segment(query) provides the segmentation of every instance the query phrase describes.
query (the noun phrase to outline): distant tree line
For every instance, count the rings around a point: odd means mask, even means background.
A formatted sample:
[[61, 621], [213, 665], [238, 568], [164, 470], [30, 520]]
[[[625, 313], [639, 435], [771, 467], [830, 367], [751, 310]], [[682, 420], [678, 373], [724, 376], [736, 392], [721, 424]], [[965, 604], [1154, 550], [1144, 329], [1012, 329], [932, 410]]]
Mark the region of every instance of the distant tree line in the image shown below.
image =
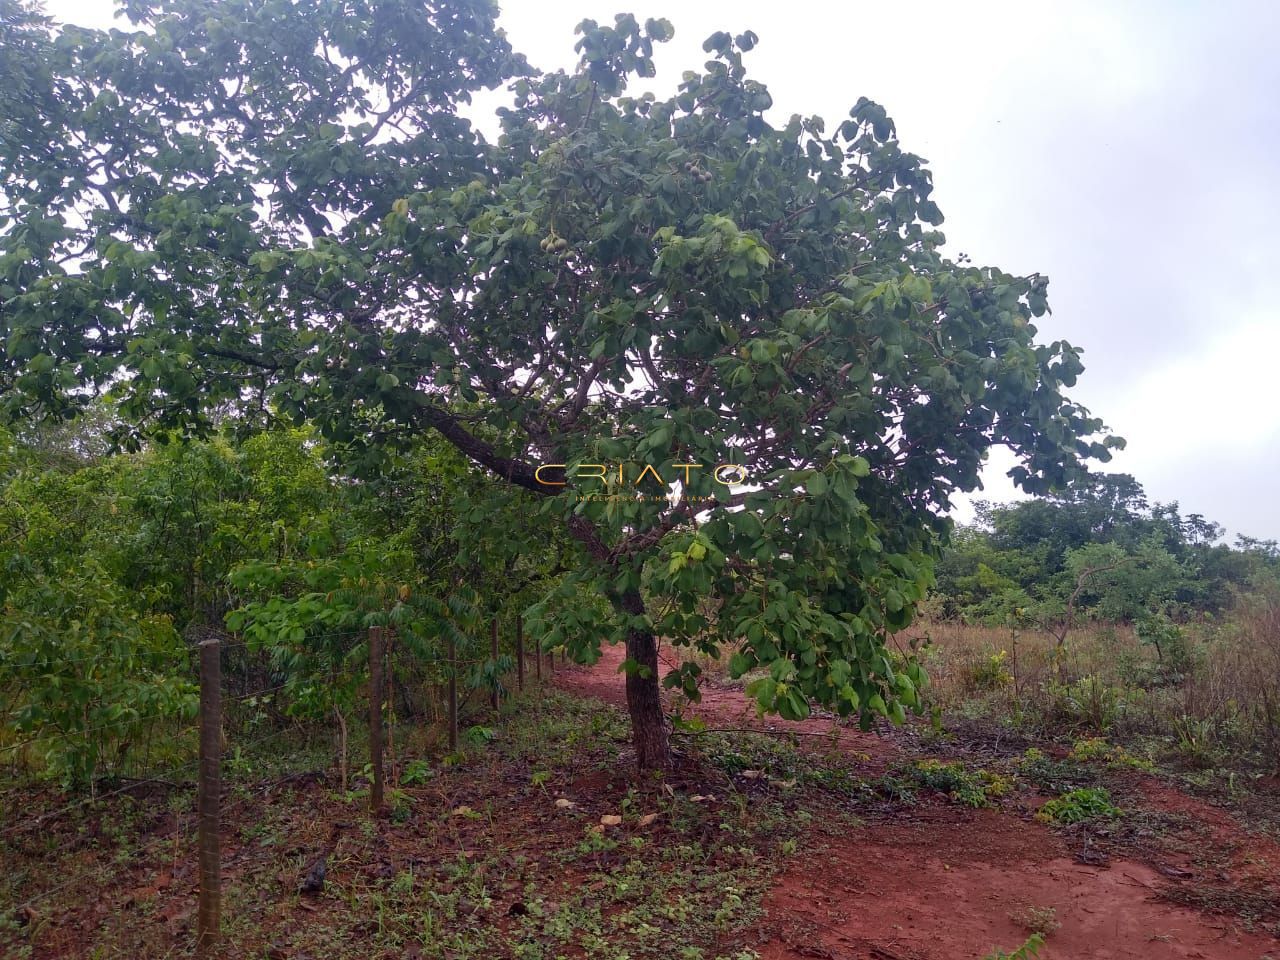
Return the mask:
[[979, 503], [975, 524], [960, 526], [937, 566], [933, 601], [935, 615], [976, 623], [1008, 622], [1011, 618], [1053, 619], [1062, 616], [1074, 593], [1076, 614], [1114, 622], [1141, 622], [1157, 616], [1178, 620], [1222, 613], [1236, 593], [1280, 572], [1280, 549], [1275, 541], [1239, 536], [1232, 545], [1224, 542], [1224, 528], [1199, 514], [1182, 515], [1178, 503], [1150, 503], [1140, 483], [1130, 475], [1098, 473], [1064, 491], [1010, 504]]

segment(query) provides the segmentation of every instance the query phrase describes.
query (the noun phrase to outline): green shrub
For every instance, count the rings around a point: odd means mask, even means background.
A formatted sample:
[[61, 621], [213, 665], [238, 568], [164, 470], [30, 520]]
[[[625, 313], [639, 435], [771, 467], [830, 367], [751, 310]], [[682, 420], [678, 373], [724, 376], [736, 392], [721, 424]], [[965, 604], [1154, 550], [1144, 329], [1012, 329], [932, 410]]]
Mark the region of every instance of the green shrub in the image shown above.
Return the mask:
[[1121, 810], [1112, 804], [1109, 791], [1098, 787], [1073, 790], [1049, 801], [1037, 812], [1037, 817], [1043, 821], [1060, 825], [1071, 824], [1097, 819], [1118, 817], [1122, 814]]
[[401, 784], [408, 786], [424, 784], [433, 778], [434, 774], [430, 762], [424, 759], [415, 759], [407, 762], [403, 773], [400, 779]]
[[1119, 716], [1121, 701], [1120, 690], [1096, 676], [1086, 676], [1075, 682], [1062, 684], [1051, 681], [1047, 689], [1050, 700], [1050, 713], [1054, 718], [1102, 732], [1112, 728]]
[[1041, 789], [1052, 792], [1063, 792], [1092, 784], [1097, 778], [1096, 772], [1091, 769], [1067, 760], [1058, 760], [1048, 756], [1036, 748], [1029, 748], [1017, 762], [1018, 775], [1028, 780]]
[[1165, 672], [1180, 676], [1185, 674], [1192, 666], [1191, 648], [1183, 628], [1163, 615], [1154, 615], [1138, 620], [1134, 625], [1134, 631], [1140, 642], [1155, 649], [1158, 658]]
[[1179, 760], [1189, 766], [1201, 769], [1209, 768], [1214, 765], [1216, 756], [1214, 722], [1209, 718], [1197, 718], [1184, 715], [1173, 719], [1171, 726], [1175, 744], [1175, 751]]
[[1012, 683], [1013, 677], [1006, 665], [1009, 653], [1005, 650], [993, 652], [974, 663], [968, 664], [963, 670], [963, 680], [967, 687], [974, 690], [988, 691], [1000, 689]]
[[1124, 747], [1112, 744], [1104, 737], [1096, 737], [1076, 740], [1069, 754], [1069, 760], [1080, 762], [1100, 762], [1109, 766], [1130, 768], [1150, 772], [1155, 768], [1150, 760], [1130, 754]]
[[907, 771], [908, 778], [918, 786], [944, 793], [955, 802], [975, 808], [989, 806], [992, 799], [1005, 795], [1013, 785], [1010, 778], [984, 769], [970, 770], [958, 761], [946, 762], [933, 759], [916, 761]]

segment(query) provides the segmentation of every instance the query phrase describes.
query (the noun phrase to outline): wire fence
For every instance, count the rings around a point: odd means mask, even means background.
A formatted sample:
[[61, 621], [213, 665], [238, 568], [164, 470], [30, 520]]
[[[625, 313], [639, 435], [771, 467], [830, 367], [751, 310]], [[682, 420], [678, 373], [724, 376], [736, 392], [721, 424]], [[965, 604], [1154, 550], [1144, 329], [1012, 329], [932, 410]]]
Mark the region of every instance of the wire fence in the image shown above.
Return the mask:
[[[103, 823], [124, 812], [147, 823], [172, 815], [173, 826], [154, 830], [131, 856], [145, 859], [167, 843], [197, 860], [199, 867], [199, 918], [196, 934], [197, 953], [211, 955], [219, 937], [220, 865], [217, 836], [236, 818], [248, 814], [248, 797], [256, 786], [266, 788], [317, 769], [326, 776], [336, 764], [346, 776], [350, 739], [361, 740], [358, 713], [302, 723], [287, 716], [269, 700], [289, 693], [292, 681], [277, 676], [250, 690], [230, 692], [222, 668], [227, 652], [252, 645], [242, 638], [213, 639], [213, 659], [200, 646], [201, 705], [193, 718], [137, 713], [77, 729], [42, 732], [0, 747], [0, 757], [30, 749], [48, 749], [75, 739], [113, 742], [152, 722], [163, 727], [164, 742], [181, 757], [114, 776], [61, 803], [40, 807], [52, 788], [28, 776], [0, 794], [7, 823], [0, 822], [0, 850], [8, 876], [0, 882], [0, 949], [15, 929], [20, 933], [31, 918], [57, 905], [61, 895], [78, 888], [100, 891], [109, 874], [123, 869], [108, 849], [96, 849], [88, 867], [66, 875], [62, 863], [70, 852], [100, 838]], [[442, 668], [447, 682], [444, 707], [450, 752], [458, 751], [458, 676], [475, 667], [488, 667], [476, 676], [491, 686], [492, 704], [499, 703], [499, 668], [511, 664], [516, 677], [501, 678], [524, 687], [527, 664], [521, 627], [517, 624], [514, 661], [499, 655], [496, 621], [488, 656], [459, 656], [451, 643], [446, 656], [419, 658], [395, 643], [389, 659], [386, 628], [328, 632], [324, 637], [370, 644], [371, 668], [366, 695], [370, 817], [383, 815], [384, 741], [387, 666]], [[535, 676], [543, 677], [543, 654], [534, 648]], [[224, 795], [241, 788], [245, 795], [224, 806]], [[300, 749], [280, 750], [281, 741], [296, 738]], [[48, 869], [51, 858], [60, 862], [57, 870]]]

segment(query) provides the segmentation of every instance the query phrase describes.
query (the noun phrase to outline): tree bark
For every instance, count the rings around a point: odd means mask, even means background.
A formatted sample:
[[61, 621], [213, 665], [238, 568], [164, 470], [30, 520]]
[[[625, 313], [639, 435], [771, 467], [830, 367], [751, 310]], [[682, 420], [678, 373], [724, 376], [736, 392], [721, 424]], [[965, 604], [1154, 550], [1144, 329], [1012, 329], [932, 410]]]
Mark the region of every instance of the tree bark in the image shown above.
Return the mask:
[[[671, 765], [669, 742], [661, 701], [656, 638], [649, 629], [633, 628], [628, 631], [626, 646], [627, 657], [648, 670], [627, 673], [625, 683], [627, 704], [632, 724], [633, 743], [636, 753], [637, 767], [643, 772], [668, 769]], [[621, 606], [626, 613], [633, 615], [644, 615], [643, 599], [638, 590], [629, 590], [622, 597]]]

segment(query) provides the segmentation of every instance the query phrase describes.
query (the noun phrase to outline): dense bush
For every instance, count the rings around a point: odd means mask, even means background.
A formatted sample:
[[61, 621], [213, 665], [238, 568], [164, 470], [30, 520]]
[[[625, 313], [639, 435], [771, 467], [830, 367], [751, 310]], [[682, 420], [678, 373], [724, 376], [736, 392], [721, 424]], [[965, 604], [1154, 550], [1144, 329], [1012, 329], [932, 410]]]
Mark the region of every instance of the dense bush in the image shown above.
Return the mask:
[[[228, 661], [227, 685], [238, 690], [269, 686], [290, 715], [316, 717], [352, 707], [368, 658], [360, 642], [370, 624], [387, 624], [397, 629], [397, 669], [416, 684], [442, 682], [441, 649], [451, 635], [464, 658], [472, 656], [490, 616], [520, 611], [554, 580], [556, 540], [530, 521], [526, 536], [495, 544], [475, 535], [490, 510], [512, 507], [488, 501], [475, 475], [455, 456], [425, 443], [375, 482], [358, 482], [343, 474], [341, 451], [323, 446], [306, 429], [279, 429], [238, 437], [230, 432], [208, 441], [159, 444], [142, 452], [109, 454], [101, 436], [111, 419], [106, 415], [71, 434], [0, 435], [0, 696], [10, 707], [0, 719], [2, 760], [76, 785], [125, 770], [137, 757], [172, 759], [194, 749], [195, 663], [184, 637], [194, 627], [244, 633], [248, 652]], [[465, 678], [474, 686], [498, 681], [478, 668]]]

